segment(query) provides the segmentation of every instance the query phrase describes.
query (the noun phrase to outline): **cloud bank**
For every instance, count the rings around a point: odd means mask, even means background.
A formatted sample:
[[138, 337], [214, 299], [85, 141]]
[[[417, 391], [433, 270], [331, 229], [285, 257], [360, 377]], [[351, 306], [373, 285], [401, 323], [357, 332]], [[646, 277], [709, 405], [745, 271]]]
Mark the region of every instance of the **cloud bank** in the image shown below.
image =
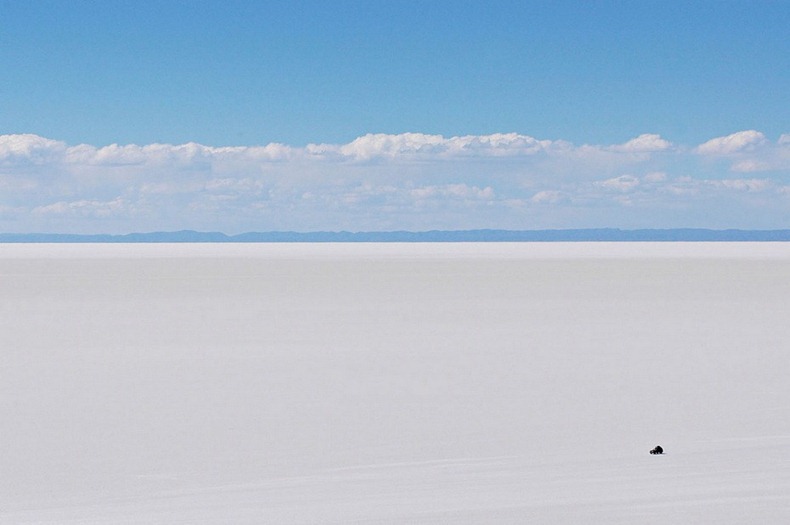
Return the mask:
[[120, 233], [188, 228], [236, 233], [255, 230], [410, 230], [492, 228], [519, 229], [607, 227], [636, 228], [692, 227], [733, 228], [786, 228], [790, 209], [790, 133], [772, 140], [757, 130], [745, 130], [694, 145], [677, 145], [656, 134], [644, 134], [620, 144], [576, 145], [564, 140], [542, 140], [514, 133], [449, 137], [417, 133], [363, 135], [346, 144], [309, 144], [301, 148], [275, 143], [262, 146], [213, 147], [199, 144], [73, 145], [32, 134], [0, 135], [0, 222], [5, 232]]

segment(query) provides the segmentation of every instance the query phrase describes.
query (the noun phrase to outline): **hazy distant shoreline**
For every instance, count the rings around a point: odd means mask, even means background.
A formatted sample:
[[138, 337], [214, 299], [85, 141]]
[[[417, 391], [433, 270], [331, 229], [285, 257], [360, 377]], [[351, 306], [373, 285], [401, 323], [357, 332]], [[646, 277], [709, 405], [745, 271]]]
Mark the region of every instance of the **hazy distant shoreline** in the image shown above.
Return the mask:
[[286, 231], [256, 232], [229, 235], [219, 232], [182, 231], [120, 234], [0, 233], [0, 243], [272, 243], [307, 242], [312, 243], [335, 242], [549, 242], [783, 242], [790, 241], [790, 229], [776, 230], [748, 230], [730, 229], [722, 230], [686, 228], [682, 229], [638, 229], [634, 230], [606, 229], [509, 230], [480, 229], [476, 230], [429, 231], [337, 232], [290, 232]]

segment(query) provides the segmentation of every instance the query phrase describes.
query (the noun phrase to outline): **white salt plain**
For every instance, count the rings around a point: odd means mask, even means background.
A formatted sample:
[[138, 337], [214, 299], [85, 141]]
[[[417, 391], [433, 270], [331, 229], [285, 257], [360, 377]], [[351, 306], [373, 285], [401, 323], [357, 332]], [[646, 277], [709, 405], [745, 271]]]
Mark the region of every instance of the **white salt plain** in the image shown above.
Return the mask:
[[[0, 524], [257, 524], [790, 523], [790, 243], [580, 243], [510, 244], [0, 245]], [[658, 443], [667, 451], [662, 457], [647, 454]]]

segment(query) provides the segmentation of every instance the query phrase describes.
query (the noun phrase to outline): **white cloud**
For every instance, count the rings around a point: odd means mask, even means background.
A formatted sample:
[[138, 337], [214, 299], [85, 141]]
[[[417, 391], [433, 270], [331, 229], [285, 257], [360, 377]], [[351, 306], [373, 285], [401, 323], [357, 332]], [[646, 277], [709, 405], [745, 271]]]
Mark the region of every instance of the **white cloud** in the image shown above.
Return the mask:
[[446, 198], [468, 200], [490, 200], [494, 198], [494, 190], [490, 187], [481, 188], [464, 184], [451, 184], [440, 186], [426, 186], [410, 190], [410, 195], [415, 198], [419, 199], [442, 198]]
[[698, 146], [694, 151], [703, 156], [714, 159], [723, 158], [731, 163], [730, 170], [735, 172], [746, 173], [773, 171], [790, 171], [790, 136], [783, 134], [774, 142], [767, 139], [763, 133], [752, 130], [735, 133], [725, 137], [712, 139]]
[[563, 192], [556, 190], [544, 190], [538, 192], [530, 198], [530, 201], [537, 204], [555, 204], [566, 200], [567, 196]]
[[719, 156], [730, 155], [752, 149], [766, 141], [766, 137], [763, 133], [753, 130], [742, 131], [726, 136], [712, 139], [700, 145], [696, 148], [696, 152], [702, 155]]
[[103, 202], [93, 200], [61, 201], [46, 205], [33, 208], [32, 213], [36, 215], [52, 216], [56, 217], [61, 216], [72, 216], [100, 218], [107, 218], [128, 212], [128, 203], [121, 198], [117, 198], [110, 201]]
[[[99, 229], [105, 222], [120, 230], [206, 228], [228, 232], [279, 229], [340, 229], [464, 227], [524, 227], [524, 214], [545, 214], [530, 216], [546, 227], [584, 227], [594, 208], [599, 226], [607, 209], [612, 211], [610, 226], [628, 226], [620, 223], [624, 209], [649, 210], [668, 221], [680, 221], [677, 211], [688, 201], [712, 207], [725, 197], [728, 204], [703, 215], [726, 218], [742, 198], [745, 207], [749, 195], [760, 194], [761, 202], [776, 206], [775, 215], [787, 216], [786, 172], [790, 170], [790, 135], [784, 134], [774, 143], [756, 131], [745, 131], [705, 142], [697, 148], [677, 146], [655, 134], [643, 134], [622, 144], [577, 145], [561, 140], [542, 140], [514, 133], [447, 137], [417, 133], [364, 135], [346, 144], [311, 144], [300, 148], [276, 143], [259, 146], [212, 147], [195, 143], [95, 146], [86, 144], [72, 145], [30, 134], [0, 136], [0, 211], [0, 220], [7, 231], [36, 230], [57, 231], [66, 223], [71, 228]], [[734, 177], [728, 172], [772, 174], [763, 178]], [[559, 216], [579, 222], [560, 223]]]
[[360, 159], [369, 159], [375, 157], [393, 157], [401, 155], [410, 155], [422, 152], [431, 153], [443, 148], [445, 141], [441, 135], [428, 135], [417, 133], [405, 133], [400, 135], [370, 134], [358, 138], [348, 144], [339, 147], [338, 150], [343, 156]]
[[630, 191], [637, 187], [640, 183], [639, 179], [632, 175], [623, 175], [618, 177], [596, 182], [595, 185], [606, 189], [624, 192]]
[[152, 166], [204, 166], [208, 163], [233, 163], [237, 164], [284, 161], [293, 158], [295, 149], [281, 144], [274, 143], [263, 146], [241, 147], [211, 147], [193, 143], [181, 144], [183, 145], [155, 144], [142, 146], [136, 145], [122, 145], [114, 144], [102, 147], [96, 147], [83, 144], [65, 149], [65, 162], [74, 165], [119, 166], [147, 165]]
[[622, 144], [611, 146], [608, 149], [612, 151], [631, 153], [639, 153], [665, 151], [671, 148], [673, 145], [656, 134], [643, 134]]
[[461, 136], [446, 138], [440, 135], [429, 135], [418, 133], [404, 133], [399, 135], [379, 134], [369, 134], [358, 138], [348, 144], [339, 146], [323, 145], [308, 145], [307, 150], [313, 154], [321, 155], [336, 154], [351, 160], [367, 160], [376, 158], [423, 157], [432, 157], [436, 159], [459, 157], [480, 156], [485, 157], [531, 155], [548, 150], [554, 146], [554, 142], [545, 140], [541, 141], [531, 137], [514, 133], [473, 136]]
[[565, 141], [539, 140], [529, 136], [512, 133], [447, 137], [417, 133], [369, 134], [342, 145], [326, 144], [309, 144], [301, 149], [273, 142], [264, 146], [215, 147], [194, 143], [176, 144], [123, 145], [113, 144], [101, 147], [84, 144], [68, 147], [64, 143], [33, 135], [0, 135], [0, 161], [12, 158], [40, 158], [51, 162], [56, 161], [68, 166], [174, 166], [189, 167], [227, 164], [236, 166], [274, 162], [339, 160], [362, 161], [373, 159], [386, 159], [393, 160], [415, 158], [430, 160], [501, 157], [528, 157], [543, 153], [569, 158], [594, 151], [645, 153], [667, 150], [672, 144], [656, 135], [644, 134], [621, 145], [605, 146], [575, 146]]
[[0, 164], [18, 161], [29, 161], [42, 163], [50, 161], [60, 155], [66, 148], [65, 143], [45, 138], [31, 134], [18, 134], [14, 135], [0, 135]]
[[772, 170], [772, 164], [766, 161], [751, 159], [747, 159], [742, 161], [737, 162], [732, 165], [731, 170], [736, 172], [747, 173]]
[[284, 161], [293, 158], [295, 154], [295, 149], [286, 145], [278, 143], [271, 143], [265, 146], [258, 146], [242, 148], [219, 148], [218, 153], [220, 157], [225, 156], [233, 156], [240, 153], [245, 158], [258, 161]]

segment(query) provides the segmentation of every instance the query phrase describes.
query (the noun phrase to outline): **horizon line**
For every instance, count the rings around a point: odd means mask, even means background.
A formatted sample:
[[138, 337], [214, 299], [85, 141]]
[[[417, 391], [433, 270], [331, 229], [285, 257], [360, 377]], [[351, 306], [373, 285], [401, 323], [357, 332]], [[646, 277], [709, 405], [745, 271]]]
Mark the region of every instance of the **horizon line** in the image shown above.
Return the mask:
[[790, 242], [790, 229], [717, 229], [688, 227], [684, 228], [649, 228], [631, 229], [609, 228], [573, 228], [514, 230], [503, 229], [429, 230], [413, 231], [405, 230], [359, 231], [336, 230], [292, 231], [252, 231], [235, 234], [213, 231], [184, 230], [136, 232], [116, 234], [100, 233], [0, 233], [0, 244], [23, 243], [177, 243], [217, 243], [332, 242], [718, 242]]

